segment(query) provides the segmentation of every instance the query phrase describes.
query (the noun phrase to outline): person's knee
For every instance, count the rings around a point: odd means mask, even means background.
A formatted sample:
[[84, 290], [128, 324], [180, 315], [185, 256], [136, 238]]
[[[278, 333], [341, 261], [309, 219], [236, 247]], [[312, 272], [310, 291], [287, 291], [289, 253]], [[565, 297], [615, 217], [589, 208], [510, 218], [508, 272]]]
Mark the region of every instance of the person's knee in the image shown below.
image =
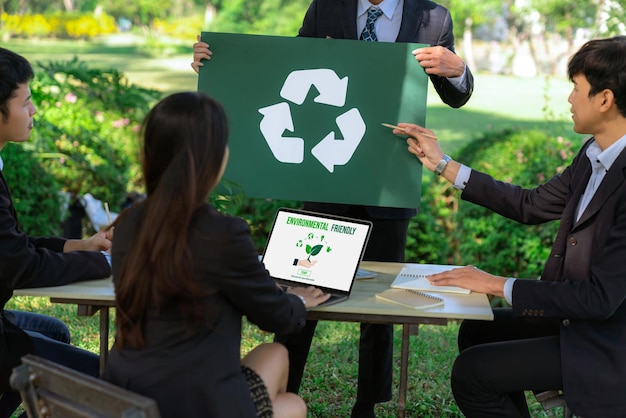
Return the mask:
[[263, 351], [263, 356], [266, 360], [271, 362], [275, 367], [282, 365], [288, 370], [289, 364], [289, 353], [286, 347], [280, 343], [273, 342], [271, 343], [265, 343], [259, 346], [258, 348]]
[[459, 355], [454, 362], [451, 373], [451, 385], [453, 393], [461, 391], [471, 385], [475, 378], [480, 375], [480, 364], [477, 364], [473, 351], [475, 350], [466, 350], [459, 354]]
[[457, 337], [457, 343], [459, 352], [462, 352], [468, 348], [473, 346], [477, 344], [476, 336], [478, 333], [475, 326], [482, 324], [478, 324], [477, 321], [467, 320], [463, 320], [460, 325]]
[[307, 405], [301, 397], [293, 393], [285, 392], [276, 397], [273, 405], [274, 415], [277, 418], [287, 417], [292, 418], [307, 418]]
[[255, 348], [242, 359], [242, 363], [256, 372], [265, 382], [271, 386], [273, 385], [269, 382], [277, 380], [279, 388], [287, 384], [286, 383], [289, 367], [289, 358], [287, 349], [281, 343], [263, 343]]
[[293, 407], [294, 417], [301, 417], [305, 418], [307, 415], [307, 406], [304, 400], [298, 395], [286, 392], [283, 396], [289, 396]]

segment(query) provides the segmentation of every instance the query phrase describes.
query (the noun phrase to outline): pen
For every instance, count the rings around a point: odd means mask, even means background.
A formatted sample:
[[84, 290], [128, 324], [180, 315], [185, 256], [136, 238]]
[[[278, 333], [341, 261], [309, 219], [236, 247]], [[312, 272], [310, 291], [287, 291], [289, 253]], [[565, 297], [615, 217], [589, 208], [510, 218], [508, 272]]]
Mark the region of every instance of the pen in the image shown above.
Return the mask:
[[[389, 128], [394, 129], [398, 129], [404, 131], [402, 132], [406, 132], [406, 129], [398, 126], [386, 123], [382, 123], [383, 126]], [[436, 136], [424, 132], [420, 132], [419, 134], [426, 137], [433, 139], [437, 139]]]
[[111, 237], [112, 239], [113, 230], [114, 232], [115, 227], [111, 226], [111, 215], [110, 217], [109, 207], [107, 202], [104, 202], [104, 208], [106, 213], [108, 224], [109, 229], [110, 228], [111, 233]]
[[109, 209], [108, 203], [106, 202], [104, 202], [104, 208], [106, 213], [107, 219], [108, 224], [110, 225], [111, 223], [111, 219]]

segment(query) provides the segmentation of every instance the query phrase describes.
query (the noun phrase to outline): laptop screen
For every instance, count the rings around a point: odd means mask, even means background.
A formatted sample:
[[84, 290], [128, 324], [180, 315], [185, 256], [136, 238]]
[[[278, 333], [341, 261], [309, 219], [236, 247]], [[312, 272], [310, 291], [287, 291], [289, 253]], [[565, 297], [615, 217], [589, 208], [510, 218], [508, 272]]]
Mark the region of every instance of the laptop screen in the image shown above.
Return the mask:
[[369, 221], [347, 218], [295, 209], [281, 208], [277, 213], [266, 246], [262, 260], [270, 275], [283, 282], [311, 285], [325, 289], [349, 292], [351, 288], [360, 262], [363, 256], [372, 225]]

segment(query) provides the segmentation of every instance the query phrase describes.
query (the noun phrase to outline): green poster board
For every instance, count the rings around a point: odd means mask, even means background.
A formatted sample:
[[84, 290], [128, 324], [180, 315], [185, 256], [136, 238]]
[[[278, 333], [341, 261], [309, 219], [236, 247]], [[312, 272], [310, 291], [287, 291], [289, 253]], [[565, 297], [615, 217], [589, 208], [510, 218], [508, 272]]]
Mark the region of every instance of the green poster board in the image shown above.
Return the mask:
[[198, 88], [221, 102], [227, 111], [230, 129], [230, 158], [224, 178], [240, 187], [247, 197], [358, 204], [394, 207], [418, 207], [421, 189], [422, 166], [414, 156], [408, 153], [405, 138], [394, 134], [380, 123], [414, 122], [423, 126], [425, 121], [428, 77], [410, 52], [416, 48], [426, 46], [419, 44], [367, 42], [348, 40], [266, 36], [203, 32], [202, 40], [210, 45], [213, 56], [200, 70]]

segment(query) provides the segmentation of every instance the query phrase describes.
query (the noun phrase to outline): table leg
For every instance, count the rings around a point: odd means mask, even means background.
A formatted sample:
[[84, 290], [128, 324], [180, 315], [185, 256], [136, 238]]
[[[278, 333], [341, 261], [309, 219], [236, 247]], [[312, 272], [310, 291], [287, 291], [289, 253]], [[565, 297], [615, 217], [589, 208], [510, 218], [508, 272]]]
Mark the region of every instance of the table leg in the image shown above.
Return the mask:
[[108, 353], [109, 349], [108, 345], [109, 327], [109, 307], [102, 307], [100, 310], [100, 373], [102, 374], [106, 365], [108, 358]]
[[[99, 327], [100, 339], [99, 343], [100, 359], [100, 374], [104, 371], [108, 357], [109, 317], [109, 306], [94, 305], [88, 304], [79, 304], [77, 306], [78, 316], [91, 316], [99, 311]], [[51, 302], [59, 302], [52, 299], [51, 297]]]
[[418, 335], [419, 325], [413, 325], [405, 323], [402, 328], [401, 364], [400, 365], [400, 379], [398, 401], [398, 418], [405, 418], [406, 402], [406, 396], [408, 376], [408, 363], [409, 347], [410, 335]]

